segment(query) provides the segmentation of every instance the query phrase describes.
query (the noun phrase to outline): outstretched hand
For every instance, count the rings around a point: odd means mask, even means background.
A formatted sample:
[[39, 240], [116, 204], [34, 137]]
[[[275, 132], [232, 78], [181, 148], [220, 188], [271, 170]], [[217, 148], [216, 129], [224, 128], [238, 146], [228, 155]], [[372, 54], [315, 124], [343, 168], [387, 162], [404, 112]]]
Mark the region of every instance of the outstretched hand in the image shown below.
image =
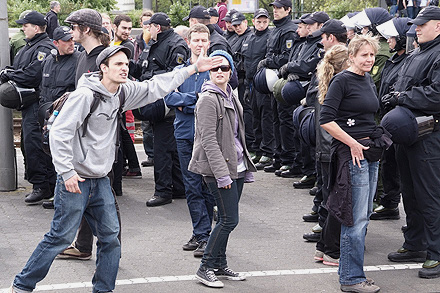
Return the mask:
[[221, 56], [209, 57], [205, 56], [205, 53], [203, 48], [202, 48], [199, 56], [195, 64], [195, 65], [200, 73], [201, 72], [207, 71], [213, 68], [220, 66], [222, 62], [222, 58]]

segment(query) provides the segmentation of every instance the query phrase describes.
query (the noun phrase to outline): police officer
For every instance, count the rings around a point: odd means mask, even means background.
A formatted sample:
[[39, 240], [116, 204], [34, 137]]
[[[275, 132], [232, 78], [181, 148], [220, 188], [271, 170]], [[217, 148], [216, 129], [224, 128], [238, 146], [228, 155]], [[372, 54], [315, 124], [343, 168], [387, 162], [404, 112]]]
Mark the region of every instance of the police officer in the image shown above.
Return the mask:
[[231, 48], [228, 42], [223, 35], [219, 34], [216, 30], [213, 24], [211, 24], [211, 17], [209, 11], [204, 7], [199, 5], [193, 7], [190, 12], [188, 16], [181, 20], [189, 21], [189, 26], [191, 27], [195, 24], [199, 23], [207, 26], [210, 32], [210, 45], [207, 52], [208, 55], [212, 53], [213, 51], [218, 50], [222, 50], [232, 54]]
[[[171, 27], [171, 21], [167, 14], [159, 12], [154, 15], [144, 23], [149, 25], [149, 30], [151, 34], [151, 39], [144, 50], [141, 54], [137, 63], [130, 66], [130, 74], [142, 81], [150, 79], [157, 74], [171, 71], [178, 65], [182, 65], [188, 59], [189, 53], [188, 48], [183, 38], [178, 35]], [[163, 118], [153, 122], [154, 142], [154, 166], [155, 192], [152, 198], [148, 200], [146, 204], [151, 207], [163, 205], [171, 203], [173, 198], [185, 198], [185, 193], [174, 134], [174, 109]]]
[[[379, 91], [379, 98], [393, 91], [393, 85], [398, 78], [398, 74], [408, 55], [406, 52], [406, 34], [410, 27], [407, 23], [410, 19], [408, 18], [394, 18], [377, 27], [377, 29], [382, 36], [387, 39], [389, 46], [389, 51], [395, 54], [386, 61], [381, 74], [381, 83]], [[381, 162], [381, 168], [380, 175], [382, 179], [383, 187], [383, 193], [379, 195], [380, 206], [376, 208], [370, 218], [372, 220], [395, 219], [400, 219], [398, 206], [400, 199], [400, 178], [395, 157], [395, 147], [393, 146], [384, 152]]]
[[[77, 59], [80, 53], [75, 51], [73, 39], [70, 28], [65, 26], [58, 26], [53, 33], [53, 42], [57, 49], [51, 51], [51, 55], [49, 55], [43, 63], [43, 75], [40, 87], [40, 106], [44, 103], [52, 103], [58, 98], [66, 92], [72, 92], [75, 88], [75, 76]], [[43, 203], [43, 207], [47, 209], [54, 209], [53, 199]], [[50, 164], [49, 168], [54, 174], [53, 164]]]
[[248, 26], [248, 22], [243, 14], [239, 12], [237, 12], [232, 15], [231, 22], [232, 26], [236, 32], [237, 36], [231, 44], [232, 54], [237, 72], [238, 78], [238, 93], [239, 99], [243, 107], [243, 111], [245, 126], [246, 145], [249, 151], [255, 156], [255, 151], [252, 147], [252, 143], [254, 139], [254, 136], [252, 126], [253, 120], [252, 115], [253, 117], [252, 111], [249, 100], [245, 100], [244, 96], [246, 88], [246, 69], [244, 63], [244, 59], [242, 51], [243, 45], [248, 36], [252, 34], [251, 30]]
[[257, 65], [265, 57], [267, 41], [271, 31], [269, 27], [270, 20], [268, 10], [261, 8], [255, 12], [252, 20], [254, 27], [254, 32], [248, 36], [242, 45], [241, 51], [244, 59], [244, 68], [246, 68], [245, 82], [246, 88], [244, 99], [250, 101], [253, 114], [253, 130], [254, 138], [251, 149], [255, 150], [259, 160], [256, 164], [257, 169], [261, 170], [272, 163], [274, 142], [273, 129], [273, 117], [271, 105], [271, 100], [270, 96], [259, 92], [254, 89], [253, 78], [257, 71]]
[[226, 29], [224, 33], [224, 36], [229, 43], [235, 38], [237, 37], [237, 35], [233, 27], [231, 22], [232, 20], [232, 15], [238, 11], [234, 9], [232, 9], [228, 11], [223, 19], [223, 20], [225, 23]]
[[[275, 27], [270, 35], [268, 39], [267, 46], [266, 58], [260, 61], [258, 65], [258, 69], [264, 67], [274, 69], [278, 69], [289, 61], [288, 59], [294, 43], [298, 37], [296, 33], [297, 25], [291, 20], [292, 0], [276, 0], [269, 5], [273, 7], [274, 20], [273, 23]], [[286, 166], [290, 165], [293, 161], [293, 157], [282, 143], [286, 127], [283, 122], [292, 120], [292, 113], [285, 112], [283, 117], [279, 117], [278, 107], [285, 107], [278, 104], [275, 99], [272, 99], [273, 123], [273, 130], [275, 139], [274, 156], [275, 162], [268, 166], [264, 167], [264, 171], [269, 172], [274, 172], [280, 169], [281, 165]], [[287, 170], [289, 167], [283, 167]]]
[[396, 153], [401, 179], [401, 189], [404, 206], [407, 217], [407, 229], [404, 234], [405, 242], [399, 250], [388, 255], [389, 260], [397, 262], [418, 261], [425, 261], [422, 268], [417, 275], [422, 278], [435, 278], [440, 277], [440, 183], [440, 161], [437, 156], [440, 148], [440, 131], [438, 131], [438, 121], [440, 113], [440, 7], [428, 6], [420, 12], [416, 18], [408, 23], [417, 25], [416, 29], [420, 50], [413, 52], [406, 60], [399, 74], [399, 78], [394, 86], [394, 91], [381, 98], [386, 110], [398, 105], [405, 107], [418, 114], [427, 115], [434, 115], [435, 126], [434, 131], [410, 146], [402, 145], [397, 145]]
[[26, 159], [26, 168], [27, 180], [33, 184], [33, 191], [25, 197], [26, 204], [37, 204], [52, 196], [55, 183], [55, 176], [48, 171], [48, 167], [51, 163], [50, 157], [43, 152], [42, 146], [40, 126], [38, 122], [37, 112], [39, 103], [38, 91], [42, 78], [42, 63], [50, 54], [51, 50], [56, 48], [55, 47], [45, 32], [46, 26], [46, 21], [43, 15], [35, 11], [31, 11], [22, 19], [15, 21], [22, 26], [23, 31], [26, 36], [27, 45], [19, 51], [14, 60], [13, 67], [13, 71], [3, 72], [1, 75], [1, 82], [5, 82], [11, 80], [17, 83], [20, 87], [29, 88], [35, 88], [36, 92], [35, 98], [35, 102], [22, 110], [22, 123], [23, 141]]
[[[308, 17], [301, 19], [301, 22], [306, 25], [308, 35], [305, 40], [294, 52], [291, 56], [289, 62], [280, 68], [280, 73], [285, 79], [289, 74], [302, 83], [304, 88], [307, 88], [311, 78], [315, 71], [318, 63], [321, 59], [323, 55], [323, 51], [318, 45], [321, 40], [321, 33], [313, 34], [320, 29], [327, 20], [329, 20], [329, 16], [323, 11], [311, 13]], [[296, 177], [302, 173], [304, 176], [300, 181], [292, 183], [294, 187], [303, 189], [312, 188], [315, 184], [316, 179], [315, 170], [314, 149], [307, 146], [299, 139], [298, 129], [295, 129], [291, 140], [286, 139], [286, 147], [295, 151], [295, 157], [290, 169], [274, 174], [287, 178]], [[296, 105], [291, 105], [289, 111], [293, 111]], [[293, 141], [294, 147], [289, 144]]]

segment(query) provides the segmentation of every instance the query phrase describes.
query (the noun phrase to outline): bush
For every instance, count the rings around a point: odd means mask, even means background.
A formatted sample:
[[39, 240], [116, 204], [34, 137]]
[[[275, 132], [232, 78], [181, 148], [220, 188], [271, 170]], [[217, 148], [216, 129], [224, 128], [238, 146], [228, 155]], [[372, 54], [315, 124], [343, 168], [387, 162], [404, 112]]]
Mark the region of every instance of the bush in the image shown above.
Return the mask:
[[167, 13], [171, 20], [171, 25], [174, 27], [181, 25], [187, 26], [190, 24], [186, 21], [181, 20], [188, 15], [189, 15], [190, 10], [189, 5], [180, 3], [180, 1], [176, 2], [170, 6], [169, 12]]

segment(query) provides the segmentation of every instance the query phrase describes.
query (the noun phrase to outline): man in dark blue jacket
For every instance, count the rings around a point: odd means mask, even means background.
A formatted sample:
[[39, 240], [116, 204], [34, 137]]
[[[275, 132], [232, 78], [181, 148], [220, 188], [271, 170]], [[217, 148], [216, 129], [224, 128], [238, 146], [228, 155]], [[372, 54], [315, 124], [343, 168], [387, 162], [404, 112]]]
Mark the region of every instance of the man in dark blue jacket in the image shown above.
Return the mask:
[[[183, 245], [183, 250], [194, 251], [194, 257], [202, 257], [204, 252], [205, 247], [210, 234], [213, 214], [213, 209], [215, 202], [213, 197], [204, 183], [201, 175], [192, 172], [188, 170], [188, 166], [191, 159], [194, 140], [194, 110], [197, 99], [197, 93], [201, 92], [202, 84], [209, 79], [209, 72], [192, 74], [178, 89], [178, 91], [171, 93], [164, 98], [167, 106], [174, 109], [176, 114], [174, 124], [174, 135], [176, 139], [178, 154], [185, 187], [185, 191], [187, 202], [193, 225], [193, 231], [192, 236], [188, 242]], [[204, 24], [193, 24], [188, 33], [187, 42], [191, 52], [191, 57], [182, 65], [175, 68], [180, 68], [190, 66], [195, 63], [200, 54], [205, 54], [209, 47], [209, 30]]]

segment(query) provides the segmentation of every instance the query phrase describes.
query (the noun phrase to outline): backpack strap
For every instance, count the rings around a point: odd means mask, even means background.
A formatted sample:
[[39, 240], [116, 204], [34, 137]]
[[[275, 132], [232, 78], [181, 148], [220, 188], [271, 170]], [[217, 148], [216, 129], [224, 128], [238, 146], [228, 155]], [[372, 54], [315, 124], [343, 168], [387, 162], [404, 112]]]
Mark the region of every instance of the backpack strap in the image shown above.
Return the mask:
[[116, 143], [115, 160], [115, 164], [118, 160], [118, 152], [120, 147], [121, 133], [122, 130], [126, 130], [126, 127], [124, 121], [123, 108], [125, 104], [125, 92], [122, 86], [119, 94], [119, 98], [120, 104], [119, 109], [117, 113], [117, 131], [116, 135], [117, 135]]
[[90, 107], [90, 109], [89, 113], [84, 120], [83, 125], [83, 133], [82, 137], [85, 137], [88, 123], [88, 120], [92, 114], [97, 108], [100, 100], [102, 96], [101, 95], [101, 94], [95, 91], [93, 91], [93, 95], [94, 99]]

